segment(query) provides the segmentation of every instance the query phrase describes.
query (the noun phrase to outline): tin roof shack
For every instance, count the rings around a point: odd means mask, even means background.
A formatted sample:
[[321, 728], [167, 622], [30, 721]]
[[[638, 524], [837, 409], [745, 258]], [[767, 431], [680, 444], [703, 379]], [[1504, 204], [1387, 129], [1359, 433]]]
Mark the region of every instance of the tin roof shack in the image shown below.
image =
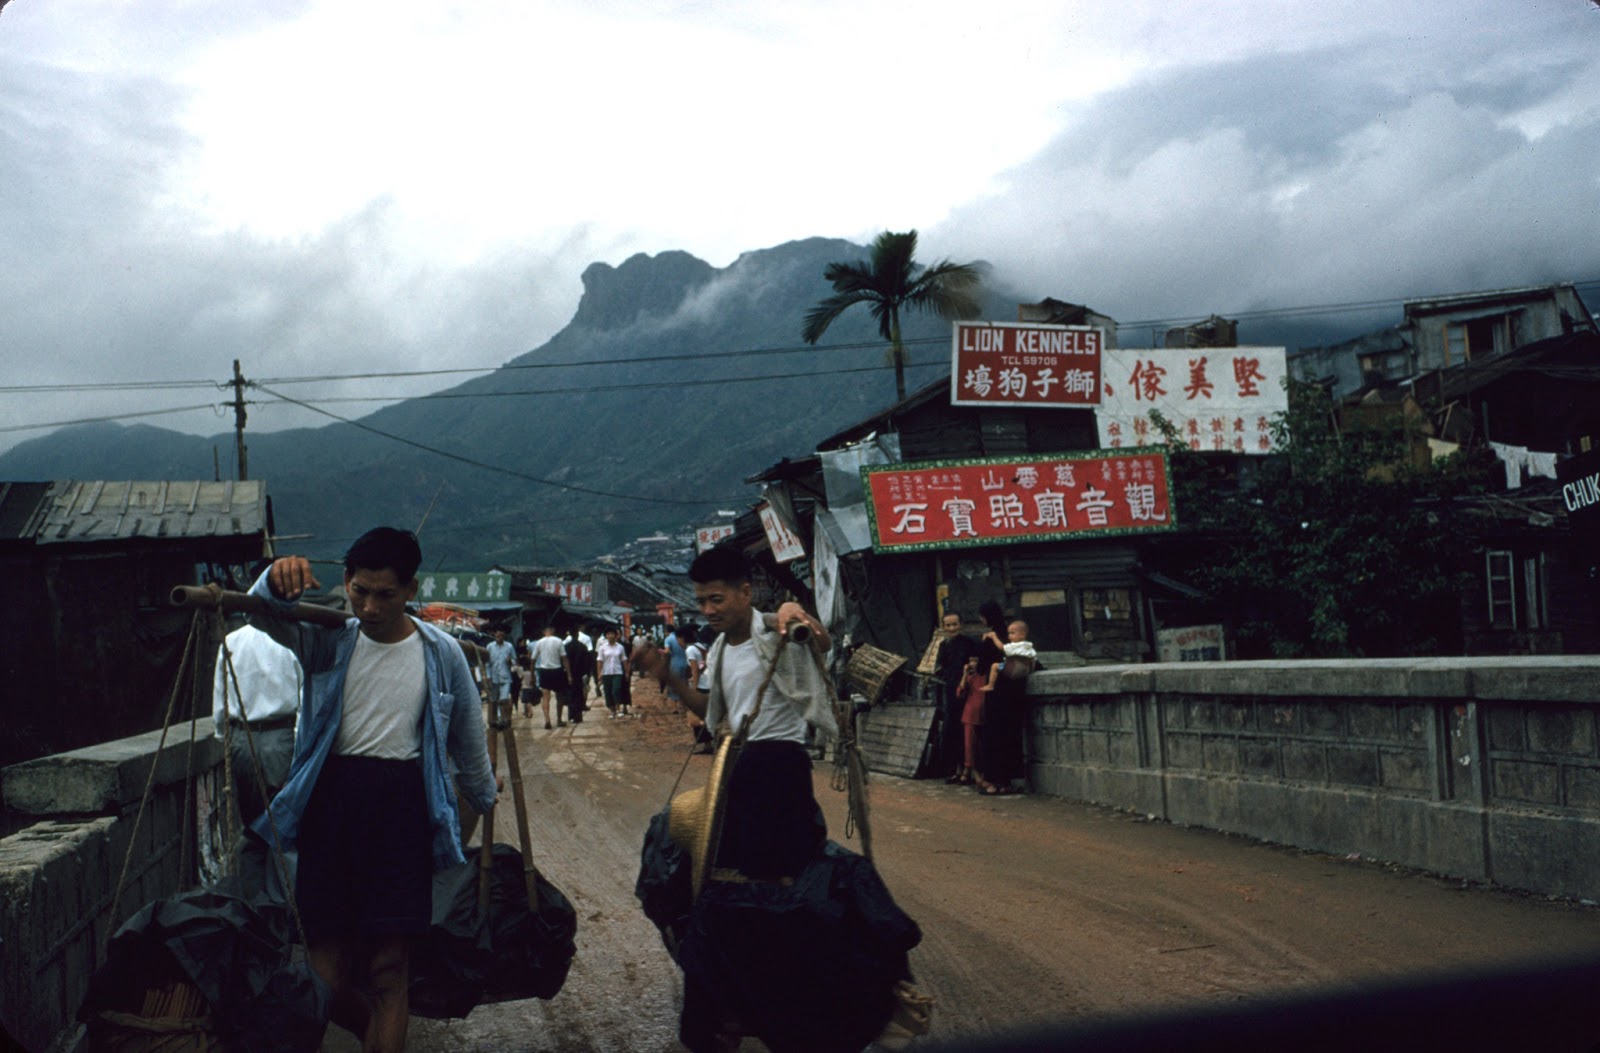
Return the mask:
[[1487, 445], [1500, 458], [1499, 493], [1453, 503], [1445, 512], [1444, 523], [1462, 539], [1460, 568], [1468, 582], [1461, 595], [1461, 626], [1466, 654], [1600, 653], [1600, 621], [1588, 569], [1596, 562], [1586, 540], [1572, 532], [1559, 475], [1563, 461], [1600, 447], [1600, 336], [1591, 328], [1479, 357], [1439, 373], [1433, 407], [1435, 419], [1452, 425], [1451, 436], [1469, 448]]
[[1380, 381], [1408, 381], [1425, 374], [1512, 351], [1549, 338], [1596, 329], [1594, 319], [1571, 283], [1446, 295], [1404, 302], [1401, 323], [1333, 345], [1300, 349], [1290, 356], [1295, 375], [1303, 378], [1330, 380], [1336, 397], [1343, 397]]
[[[161, 725], [188, 634], [192, 614], [169, 605], [171, 588], [215, 579], [239, 585], [249, 566], [266, 555], [272, 530], [270, 503], [264, 482], [129, 481], [62, 481], [0, 484], [0, 554], [4, 680], [0, 687], [0, 766], [148, 731]], [[210, 669], [210, 648], [200, 659]]]

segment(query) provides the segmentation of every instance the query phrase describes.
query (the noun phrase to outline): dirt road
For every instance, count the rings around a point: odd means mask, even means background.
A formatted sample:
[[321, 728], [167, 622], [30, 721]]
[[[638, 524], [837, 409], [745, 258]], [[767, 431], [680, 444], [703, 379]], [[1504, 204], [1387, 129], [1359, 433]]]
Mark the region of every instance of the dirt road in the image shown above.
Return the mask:
[[[870, 793], [877, 863], [892, 892], [925, 933], [911, 960], [921, 988], [936, 997], [935, 1035], [944, 1038], [990, 1036], [1025, 1025], [1195, 1003], [1231, 1002], [1328, 985], [1564, 954], [1600, 954], [1600, 908], [1488, 890], [1372, 863], [1274, 847], [1044, 797], [983, 798], [964, 788], [874, 775]], [[541, 720], [516, 722], [539, 868], [572, 899], [578, 913], [578, 952], [565, 988], [555, 999], [480, 1007], [463, 1021], [413, 1021], [409, 1048], [425, 1051], [673, 1051], [681, 984], [675, 967], [632, 896], [643, 827], [665, 801], [686, 756], [688, 738], [680, 720], [647, 688], [637, 688], [639, 719], [611, 721], [601, 709], [580, 725], [544, 732]], [[843, 842], [844, 798], [828, 788], [829, 766], [821, 766], [815, 782], [834, 837]], [[510, 807], [497, 815], [498, 841], [517, 843]], [[704, 782], [708, 758], [691, 758], [684, 786]], [[330, 1028], [326, 1050], [357, 1049], [343, 1032]]]

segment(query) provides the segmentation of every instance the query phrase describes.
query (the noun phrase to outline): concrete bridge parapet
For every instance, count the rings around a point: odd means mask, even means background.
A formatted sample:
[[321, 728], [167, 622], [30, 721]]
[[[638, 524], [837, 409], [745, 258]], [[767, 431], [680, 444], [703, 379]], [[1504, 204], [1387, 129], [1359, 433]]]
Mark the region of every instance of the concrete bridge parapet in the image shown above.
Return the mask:
[[1193, 663], [1088, 667], [1036, 673], [1028, 682], [1031, 784], [1042, 792], [1149, 814], [1159, 818], [1342, 855], [1354, 853], [1457, 877], [1581, 899], [1600, 900], [1600, 656]]
[[[7, 767], [0, 775], [9, 828], [21, 828], [0, 841], [0, 1022], [28, 1050], [67, 1050], [82, 1042], [75, 1016], [110, 933], [145, 904], [195, 885], [199, 834], [211, 826], [223, 754], [208, 718], [194, 722], [192, 754], [189, 723], [172, 727], [162, 750], [158, 731]], [[148, 781], [152, 792], [135, 831], [135, 823]], [[125, 884], [113, 918], [112, 913], [119, 879]]]

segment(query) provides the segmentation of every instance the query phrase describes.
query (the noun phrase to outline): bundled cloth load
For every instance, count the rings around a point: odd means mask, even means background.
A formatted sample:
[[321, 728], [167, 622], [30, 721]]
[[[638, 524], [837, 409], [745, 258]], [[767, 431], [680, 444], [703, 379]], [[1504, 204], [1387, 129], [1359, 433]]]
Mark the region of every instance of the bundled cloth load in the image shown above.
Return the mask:
[[716, 1049], [727, 1024], [714, 1006], [733, 1012], [743, 1033], [756, 1036], [774, 1053], [853, 1053], [873, 1043], [926, 1032], [928, 1004], [912, 987], [907, 953], [921, 941], [920, 928], [896, 904], [869, 859], [827, 840], [793, 879], [754, 880], [735, 870], [707, 865], [713, 839], [724, 818], [730, 746], [723, 740], [707, 787], [685, 792], [651, 820], [645, 839], [635, 893], [685, 977], [685, 1002], [679, 1037], [695, 1053]]
[[308, 1053], [319, 1049], [329, 1012], [329, 989], [304, 960], [291, 955], [293, 923], [285, 904], [240, 893], [237, 882], [227, 888], [201, 888], [150, 903], [128, 920], [110, 941], [105, 962], [93, 976], [78, 1016], [88, 1025], [92, 1049], [126, 1051], [250, 1050], [265, 1053]]
[[470, 861], [439, 870], [434, 874], [432, 923], [428, 931], [414, 943], [411, 959], [410, 1007], [414, 1014], [428, 1017], [464, 1017], [479, 1004], [534, 998], [552, 999], [562, 988], [575, 952], [576, 911], [562, 893], [537, 872], [537, 908], [530, 907], [521, 852], [508, 844], [493, 845], [487, 917], [479, 906], [478, 862]]

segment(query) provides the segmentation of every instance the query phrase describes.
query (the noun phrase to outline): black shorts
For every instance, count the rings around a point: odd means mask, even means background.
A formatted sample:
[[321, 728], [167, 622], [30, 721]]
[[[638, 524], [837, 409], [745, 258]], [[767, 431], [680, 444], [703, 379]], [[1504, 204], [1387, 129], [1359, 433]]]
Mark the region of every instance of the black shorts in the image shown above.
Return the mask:
[[564, 668], [548, 669], [541, 668], [537, 670], [537, 678], [539, 686], [542, 690], [565, 691], [569, 686]]
[[420, 761], [334, 755], [327, 758], [302, 819], [295, 895], [309, 942], [346, 936], [425, 932], [432, 913], [432, 836]]

